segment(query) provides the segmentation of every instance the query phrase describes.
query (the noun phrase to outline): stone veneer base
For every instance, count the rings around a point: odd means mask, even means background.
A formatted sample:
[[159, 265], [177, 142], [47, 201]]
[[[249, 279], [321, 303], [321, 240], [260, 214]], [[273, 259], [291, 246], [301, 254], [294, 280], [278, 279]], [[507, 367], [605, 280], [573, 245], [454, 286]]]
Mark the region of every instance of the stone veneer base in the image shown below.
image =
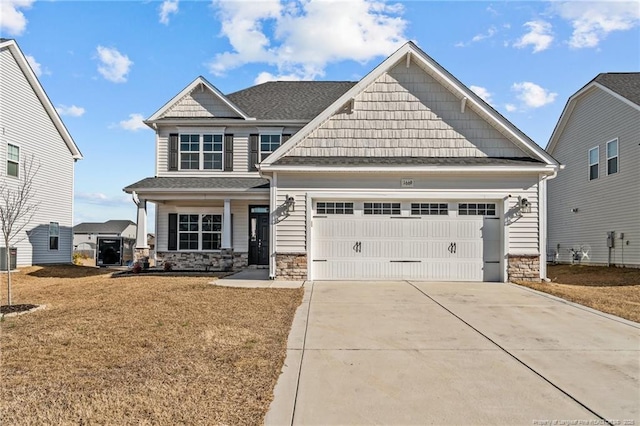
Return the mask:
[[540, 269], [539, 256], [535, 255], [508, 255], [508, 265], [507, 272], [509, 281], [533, 281], [538, 282], [541, 280], [540, 275]]
[[156, 252], [157, 264], [158, 268], [163, 268], [165, 263], [170, 262], [173, 269], [180, 270], [199, 270], [222, 271], [235, 271], [240, 270], [248, 266], [248, 253], [238, 252], [234, 252], [233, 249], [223, 249], [218, 252], [194, 252], [172, 251]]
[[284, 280], [307, 280], [307, 257], [306, 253], [276, 253], [276, 278]]

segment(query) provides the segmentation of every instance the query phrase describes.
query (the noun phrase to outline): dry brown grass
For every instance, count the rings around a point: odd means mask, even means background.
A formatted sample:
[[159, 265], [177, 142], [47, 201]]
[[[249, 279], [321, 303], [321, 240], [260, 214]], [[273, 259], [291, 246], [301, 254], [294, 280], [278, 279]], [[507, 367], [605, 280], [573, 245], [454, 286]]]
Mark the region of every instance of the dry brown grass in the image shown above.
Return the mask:
[[14, 274], [14, 303], [46, 304], [46, 309], [3, 320], [0, 326], [1, 364], [0, 377], [1, 395], [0, 418], [3, 424], [261, 424], [272, 397], [272, 392], [284, 361], [287, 337], [294, 313], [302, 298], [302, 289], [234, 289], [210, 285], [211, 277], [180, 277], [136, 276], [110, 278], [110, 271], [78, 266], [33, 268]]
[[549, 265], [547, 276], [552, 279], [552, 283], [517, 283], [525, 286], [544, 292], [608, 313], [640, 323], [640, 269], [578, 265]]

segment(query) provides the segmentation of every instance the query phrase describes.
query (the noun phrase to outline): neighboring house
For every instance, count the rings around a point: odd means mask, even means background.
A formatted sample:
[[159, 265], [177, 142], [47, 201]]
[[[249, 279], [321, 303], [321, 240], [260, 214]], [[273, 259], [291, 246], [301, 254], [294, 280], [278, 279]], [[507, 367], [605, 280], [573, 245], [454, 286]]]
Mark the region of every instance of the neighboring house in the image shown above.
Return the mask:
[[410, 41], [358, 82], [270, 82], [225, 95], [200, 76], [145, 122], [156, 131], [156, 174], [124, 188], [138, 204], [138, 248], [146, 241], [146, 202], [156, 204], [156, 254], [159, 264], [170, 261], [179, 269], [212, 267], [237, 269], [250, 265], [265, 265], [274, 279], [406, 279], [459, 281], [502, 281], [545, 277], [545, 207], [547, 178], [554, 177], [560, 165], [548, 154]]
[[52, 263], [69, 263], [72, 259], [72, 241], [74, 164], [82, 155], [20, 49], [14, 40], [0, 39], [0, 160], [3, 165], [0, 171], [2, 184], [12, 189], [18, 188], [25, 174], [23, 165], [33, 159], [34, 166], [39, 168], [34, 179], [35, 197], [33, 201], [39, 203], [36, 213], [21, 235], [16, 238], [17, 266]]
[[609, 264], [640, 267], [640, 72], [630, 73], [602, 73], [569, 98], [550, 140], [547, 151], [566, 167], [549, 185], [549, 233], [548, 246], [551, 260], [562, 262], [577, 262], [595, 264]]
[[84, 251], [96, 249], [96, 237], [121, 237], [132, 240], [136, 240], [136, 224], [129, 220], [110, 220], [102, 223], [96, 222], [83, 222], [73, 227], [73, 242], [74, 250]]

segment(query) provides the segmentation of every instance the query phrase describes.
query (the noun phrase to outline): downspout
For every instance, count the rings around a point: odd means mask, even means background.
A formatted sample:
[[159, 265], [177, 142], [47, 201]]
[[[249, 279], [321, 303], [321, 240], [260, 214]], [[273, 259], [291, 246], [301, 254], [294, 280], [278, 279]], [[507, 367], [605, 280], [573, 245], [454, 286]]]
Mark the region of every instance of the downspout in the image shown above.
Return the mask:
[[540, 231], [542, 236], [541, 240], [540, 255], [540, 277], [542, 281], [550, 282], [550, 280], [547, 276], [547, 243], [548, 239], [547, 212], [547, 182], [557, 177], [558, 171], [564, 169], [565, 165], [559, 165], [559, 167], [554, 170], [552, 174], [540, 179], [539, 198], [539, 215]]
[[276, 276], [275, 241], [276, 228], [274, 212], [274, 207], [276, 206], [277, 188], [276, 189], [277, 182], [277, 178], [276, 174], [270, 175], [263, 174], [262, 170], [259, 169], [260, 176], [268, 180], [270, 192], [269, 199], [269, 275], [269, 279], [274, 280]]

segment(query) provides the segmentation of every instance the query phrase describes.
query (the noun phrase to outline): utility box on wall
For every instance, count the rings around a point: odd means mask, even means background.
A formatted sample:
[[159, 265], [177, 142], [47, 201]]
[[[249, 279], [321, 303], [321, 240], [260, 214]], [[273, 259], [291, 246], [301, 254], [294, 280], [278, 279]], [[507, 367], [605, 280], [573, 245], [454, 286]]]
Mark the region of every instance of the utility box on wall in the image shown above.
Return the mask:
[[[5, 271], [7, 270], [6, 247], [0, 247], [0, 270]], [[17, 265], [17, 248], [12, 247], [9, 249], [10, 253], [10, 264], [11, 270], [16, 269]]]

